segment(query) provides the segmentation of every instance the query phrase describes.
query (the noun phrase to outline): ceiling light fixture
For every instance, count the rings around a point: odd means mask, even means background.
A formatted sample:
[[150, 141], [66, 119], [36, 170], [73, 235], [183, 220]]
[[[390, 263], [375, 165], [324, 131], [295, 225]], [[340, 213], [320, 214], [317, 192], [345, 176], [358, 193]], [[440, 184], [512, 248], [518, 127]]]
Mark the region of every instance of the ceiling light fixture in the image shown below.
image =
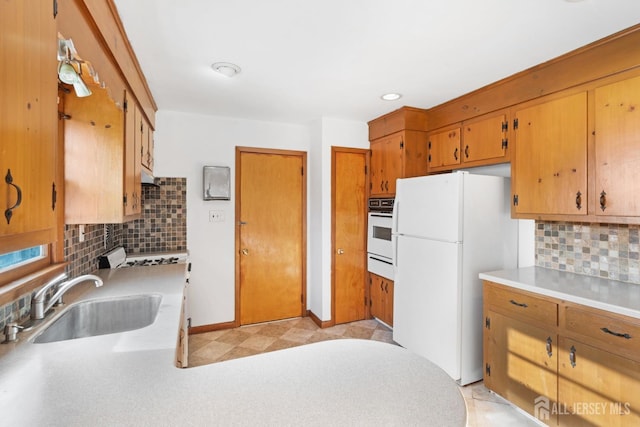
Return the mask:
[[240, 73], [241, 70], [240, 67], [232, 63], [224, 62], [217, 62], [211, 65], [213, 70], [225, 76], [230, 78]]
[[386, 93], [381, 96], [381, 99], [387, 101], [394, 101], [399, 99], [403, 96], [401, 94], [397, 93]]

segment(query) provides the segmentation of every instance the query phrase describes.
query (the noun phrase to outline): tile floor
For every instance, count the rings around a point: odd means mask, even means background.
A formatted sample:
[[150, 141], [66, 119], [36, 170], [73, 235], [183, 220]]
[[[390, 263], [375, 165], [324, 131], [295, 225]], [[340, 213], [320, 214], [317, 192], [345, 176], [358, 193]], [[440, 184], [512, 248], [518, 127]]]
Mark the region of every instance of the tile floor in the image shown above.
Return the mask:
[[[246, 326], [238, 328], [216, 331], [189, 336], [189, 366], [193, 367], [301, 345], [326, 340], [348, 338], [369, 339], [393, 343], [391, 330], [375, 320], [364, 320], [323, 329], [319, 328], [310, 318], [299, 318], [287, 320]], [[541, 425], [528, 417], [498, 396], [492, 393], [483, 386], [482, 381], [461, 388], [468, 410], [467, 425], [471, 427], [535, 426]]]

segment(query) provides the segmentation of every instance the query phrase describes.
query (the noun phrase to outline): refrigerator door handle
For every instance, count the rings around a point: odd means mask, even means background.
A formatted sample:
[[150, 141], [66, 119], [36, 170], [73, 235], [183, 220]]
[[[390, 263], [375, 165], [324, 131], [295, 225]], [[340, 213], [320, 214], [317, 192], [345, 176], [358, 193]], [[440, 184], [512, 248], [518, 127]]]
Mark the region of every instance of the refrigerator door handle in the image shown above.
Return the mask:
[[394, 204], [392, 216], [392, 237], [391, 241], [392, 245], [392, 262], [394, 269], [394, 271], [397, 266], [397, 236], [398, 228], [399, 206], [399, 201], [397, 196], [394, 201]]

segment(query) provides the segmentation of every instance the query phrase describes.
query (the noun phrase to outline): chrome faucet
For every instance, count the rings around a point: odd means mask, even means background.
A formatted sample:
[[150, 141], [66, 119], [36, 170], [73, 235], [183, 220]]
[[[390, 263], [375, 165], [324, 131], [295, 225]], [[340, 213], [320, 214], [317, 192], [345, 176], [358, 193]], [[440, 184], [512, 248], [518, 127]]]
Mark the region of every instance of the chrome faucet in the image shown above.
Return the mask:
[[[76, 285], [83, 282], [93, 280], [96, 287], [102, 286], [103, 282], [101, 278], [95, 275], [89, 274], [84, 275], [62, 282], [61, 281], [67, 278], [67, 274], [61, 274], [43, 286], [34, 296], [32, 300], [31, 311], [31, 318], [36, 320], [44, 318], [47, 312], [53, 305], [62, 300], [62, 296], [71, 288]], [[47, 291], [57, 285], [58, 285], [57, 289], [53, 296], [45, 304], [45, 299]]]

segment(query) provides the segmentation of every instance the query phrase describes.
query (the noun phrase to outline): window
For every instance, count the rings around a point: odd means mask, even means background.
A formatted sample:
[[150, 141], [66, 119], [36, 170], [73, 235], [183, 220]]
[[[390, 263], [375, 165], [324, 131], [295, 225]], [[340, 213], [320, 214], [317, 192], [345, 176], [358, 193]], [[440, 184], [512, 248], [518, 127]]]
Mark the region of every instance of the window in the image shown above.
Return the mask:
[[20, 267], [47, 257], [47, 245], [42, 245], [3, 254], [0, 254], [0, 273], [16, 268]]

